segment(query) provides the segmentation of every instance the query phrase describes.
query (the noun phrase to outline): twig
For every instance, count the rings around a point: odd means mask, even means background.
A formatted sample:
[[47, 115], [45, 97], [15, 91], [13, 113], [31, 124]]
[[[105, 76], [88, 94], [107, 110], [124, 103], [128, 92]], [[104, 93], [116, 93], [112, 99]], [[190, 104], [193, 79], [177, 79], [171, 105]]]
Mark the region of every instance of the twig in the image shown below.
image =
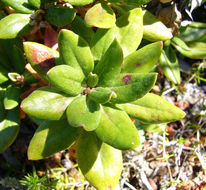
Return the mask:
[[148, 180], [146, 175], [143, 170], [140, 172], [141, 179], [144, 185], [146, 186], [147, 190], [153, 190], [153, 189], [150, 184]]
[[130, 189], [135, 190], [137, 189], [126, 181], [123, 183], [130, 188]]

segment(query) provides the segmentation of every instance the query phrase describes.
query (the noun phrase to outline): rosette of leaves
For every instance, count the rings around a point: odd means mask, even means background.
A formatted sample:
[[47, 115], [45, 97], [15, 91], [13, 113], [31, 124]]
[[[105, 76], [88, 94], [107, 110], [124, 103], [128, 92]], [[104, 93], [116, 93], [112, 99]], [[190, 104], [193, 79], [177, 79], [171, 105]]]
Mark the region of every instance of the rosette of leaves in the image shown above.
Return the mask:
[[[83, 33], [92, 30], [85, 25], [81, 25], [83, 30], [79, 31], [79, 35], [70, 30], [61, 30], [58, 36], [58, 40], [59, 52], [38, 43], [32, 42], [24, 42], [24, 48], [27, 59], [35, 70], [45, 79], [49, 81], [51, 85], [37, 89], [24, 100], [21, 105], [22, 110], [32, 117], [38, 118], [42, 120], [29, 145], [28, 154], [29, 159], [36, 160], [45, 158], [59, 151], [69, 148], [75, 141], [78, 143], [77, 154], [79, 167], [86, 178], [92, 185], [98, 189], [113, 189], [118, 182], [122, 167], [122, 161], [121, 150], [138, 150], [140, 143], [140, 139], [138, 131], [130, 117], [145, 123], [163, 123], [180, 119], [184, 116], [184, 112], [171, 104], [159, 96], [148, 93], [155, 83], [157, 74], [149, 72], [157, 62], [161, 53], [162, 47], [162, 42], [158, 41], [137, 50], [143, 35], [143, 15], [140, 7], [127, 12], [121, 16], [107, 29], [100, 28], [95, 32], [93, 31], [91, 39]], [[76, 20], [72, 28], [76, 29]]]

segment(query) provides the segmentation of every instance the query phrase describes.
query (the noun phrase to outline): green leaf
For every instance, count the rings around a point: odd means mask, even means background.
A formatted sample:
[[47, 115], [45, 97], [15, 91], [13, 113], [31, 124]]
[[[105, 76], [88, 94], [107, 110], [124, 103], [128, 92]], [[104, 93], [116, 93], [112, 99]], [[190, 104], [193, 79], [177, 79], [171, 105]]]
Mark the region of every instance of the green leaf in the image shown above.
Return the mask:
[[84, 76], [83, 73], [67, 65], [60, 65], [54, 67], [48, 71], [47, 75], [50, 83], [56, 87], [63, 92], [72, 96], [78, 95], [78, 94], [82, 93], [84, 89], [81, 85], [82, 81], [84, 80]]
[[110, 2], [115, 2], [113, 3], [122, 2], [126, 2], [136, 4], [134, 5], [139, 6], [147, 3], [151, 1], [152, 0], [107, 0]]
[[144, 10], [143, 13], [143, 38], [150, 41], [163, 41], [171, 39], [173, 36], [172, 34], [166, 26], [153, 15], [153, 14], [146, 10]]
[[108, 86], [119, 74], [121, 70], [121, 66], [123, 61], [123, 53], [121, 48], [117, 40], [115, 39], [99, 62], [96, 66], [94, 70], [94, 71], [99, 77], [99, 81], [98, 85], [101, 86]]
[[59, 120], [63, 115], [67, 107], [73, 99], [73, 97], [69, 97], [52, 87], [42, 87], [36, 90], [25, 99], [22, 101], [21, 105], [21, 109], [26, 113], [29, 115], [42, 119], [51, 120]]
[[158, 61], [161, 54], [163, 44], [161, 43], [163, 42], [156, 42], [145, 46], [144, 47], [129, 55], [124, 59], [124, 61], [121, 72], [124, 73], [147, 73], [152, 70], [152, 69]]
[[140, 138], [137, 130], [135, 126], [132, 122], [128, 115], [123, 111], [115, 107], [106, 106], [102, 106], [101, 111], [102, 112], [101, 117], [100, 123], [98, 127], [95, 131], [95, 132], [99, 139], [115, 148], [122, 150], [127, 150], [131, 149], [135, 150], [139, 147], [140, 143]]
[[163, 98], [157, 95], [150, 93], [149, 93], [142, 97], [142, 98], [130, 103], [126, 104], [123, 104], [115, 105], [119, 108], [123, 110], [133, 118], [144, 123], [149, 123], [153, 124], [158, 123], [165, 123], [175, 121], [181, 119], [185, 116], [185, 113], [180, 109], [170, 103]]
[[20, 87], [11, 85], [9, 86], [8, 86], [5, 93], [4, 104], [5, 109], [10, 110], [16, 107], [17, 106], [18, 106], [20, 99], [20, 95], [22, 91]]
[[95, 34], [91, 42], [91, 50], [95, 60], [99, 61], [105, 53], [110, 46], [113, 41], [115, 37], [114, 33], [114, 29], [113, 28], [111, 29], [98, 29]]
[[34, 11], [32, 7], [29, 3], [28, 0], [2, 0], [2, 2], [3, 2], [17, 11], [17, 12], [22, 13], [32, 13]]
[[143, 96], [152, 88], [155, 83], [157, 76], [157, 74], [155, 73], [143, 74], [128, 73], [126, 74], [120, 74], [116, 80], [111, 84], [113, 86], [109, 88], [115, 92], [117, 96], [115, 97], [113, 96], [110, 101], [112, 103], [125, 103], [130, 102], [142, 97]]
[[165, 124], [148, 124], [142, 123], [136, 120], [135, 119], [134, 125], [135, 123], [135, 126], [139, 129], [137, 130], [142, 129], [147, 132], [151, 132], [154, 133], [158, 132], [159, 133], [163, 133], [165, 130]]
[[3, 100], [4, 100], [5, 93], [5, 89], [2, 89], [0, 86], [0, 122], [1, 122], [5, 119], [6, 111], [4, 108]]
[[31, 160], [37, 160], [45, 158], [50, 156], [58, 152], [66, 149], [70, 147], [74, 142], [75, 141], [78, 134], [78, 129], [71, 127], [66, 120], [60, 120], [56, 121], [45, 121], [39, 126], [34, 135], [30, 143], [28, 150], [28, 158]]
[[2, 84], [8, 81], [9, 80], [7, 74], [8, 76], [8, 70], [7, 70], [0, 65], [0, 84]]
[[16, 72], [23, 74], [22, 73], [24, 72], [26, 63], [24, 56], [24, 52], [18, 47], [15, 45], [13, 47], [13, 55], [12, 53], [13, 62], [12, 62]]
[[86, 24], [90, 27], [106, 28], [110, 28], [114, 26], [116, 21], [115, 14], [111, 8], [105, 3], [103, 1], [99, 3], [98, 3], [90, 8], [85, 15], [85, 19], [84, 17]]
[[73, 18], [74, 19], [76, 15], [76, 10], [74, 9], [69, 8], [65, 7], [61, 7], [52, 5], [48, 7], [46, 11], [45, 19], [50, 23], [56, 26], [61, 27], [62, 27], [72, 22]]
[[94, 31], [90, 28], [87, 26], [86, 25], [85, 21], [78, 16], [76, 16], [72, 22], [72, 31], [79, 35], [80, 36], [84, 39], [85, 39], [89, 44], [94, 35]]
[[40, 9], [41, 5], [41, 1], [43, 0], [28, 0], [28, 2], [29, 4], [37, 9]]
[[14, 108], [16, 109], [10, 110], [8, 111], [4, 120], [0, 122], [0, 153], [2, 152], [10, 146], [14, 141], [15, 140], [17, 135], [19, 131], [20, 115], [19, 109], [18, 108]]
[[94, 2], [94, 0], [63, 0], [66, 2], [70, 3], [72, 5], [78, 6], [82, 6], [87, 5]]
[[24, 35], [26, 33], [31, 29], [31, 26], [29, 24], [31, 20], [30, 19], [31, 14], [26, 14], [14, 13], [7, 16], [0, 20], [0, 29], [1, 27], [0, 34], [0, 39], [8, 39], [15, 38], [18, 36]]
[[178, 59], [177, 60], [176, 53], [174, 51], [171, 46], [167, 46], [169, 47], [165, 47], [165, 50], [162, 50], [162, 53], [159, 60], [160, 66], [166, 77], [171, 81], [176, 84], [180, 84], [181, 81], [180, 74]]
[[28, 61], [32, 66], [35, 71], [38, 72], [41, 76], [45, 76], [49, 69], [55, 66], [55, 64], [58, 64], [59, 57], [59, 53], [56, 51], [44, 45], [34, 42], [24, 42], [24, 49], [26, 57]]
[[123, 15], [117, 19], [116, 23], [116, 27], [114, 28], [116, 37], [120, 44], [123, 49], [124, 54], [124, 58], [125, 57], [135, 51], [138, 47], [142, 39], [143, 31], [143, 17], [142, 10], [139, 8], [135, 8], [137, 9], [133, 9], [127, 12]]
[[103, 143], [98, 139], [94, 133], [92, 133], [84, 132], [80, 137], [78, 143], [77, 158], [78, 156], [78, 165], [83, 174], [88, 181], [96, 188], [100, 190], [113, 189], [118, 183], [122, 168], [122, 155], [120, 150], [115, 149], [107, 144]]
[[112, 97], [112, 96], [116, 96], [116, 94], [115, 93], [110, 90], [112, 89], [99, 87], [97, 88], [93, 88], [90, 92], [88, 96], [91, 99], [97, 103], [104, 104], [108, 102], [109, 102]]
[[[186, 25], [188, 26], [182, 27], [180, 29], [180, 34], [177, 36], [181, 39], [186, 42], [198, 41], [202, 41], [201, 39], [205, 37], [206, 35], [206, 27], [201, 28], [197, 27], [194, 27], [190, 25]], [[191, 23], [195, 23], [197, 22], [193, 22]]]
[[93, 71], [94, 63], [92, 54], [88, 45], [86, 41], [82, 38], [71, 31], [64, 29], [62, 30], [61, 30], [58, 37], [58, 41], [60, 54], [61, 59], [63, 63], [72, 67], [83, 72], [85, 75], [86, 76], [91, 72]]
[[91, 72], [91, 74], [90, 72], [88, 76], [87, 77], [87, 81], [86, 82], [88, 87], [92, 88], [96, 86], [98, 83], [99, 79], [98, 75]]
[[193, 47], [189, 47], [189, 50], [187, 50], [174, 43], [171, 44], [178, 50], [176, 51], [178, 51], [183, 55], [186, 57], [193, 59], [205, 59], [206, 57], [206, 48], [204, 47], [200, 47], [202, 48], [191, 46]]
[[71, 126], [76, 127], [82, 127], [87, 131], [91, 131], [97, 128], [99, 124], [101, 115], [99, 104], [98, 104], [93, 101], [86, 98], [86, 96], [80, 96], [76, 98], [75, 98], [68, 107], [66, 112], [68, 121]]

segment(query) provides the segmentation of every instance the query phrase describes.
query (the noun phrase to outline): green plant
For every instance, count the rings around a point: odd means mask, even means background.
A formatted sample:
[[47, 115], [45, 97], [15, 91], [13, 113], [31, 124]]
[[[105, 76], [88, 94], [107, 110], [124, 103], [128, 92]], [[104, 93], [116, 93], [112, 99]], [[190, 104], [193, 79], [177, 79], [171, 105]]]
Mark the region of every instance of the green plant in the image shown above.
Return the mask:
[[206, 57], [206, 24], [204, 23], [196, 22], [192, 22], [192, 23], [184, 27], [180, 27], [180, 34], [165, 42], [164, 44], [164, 48], [162, 51], [159, 62], [160, 62], [160, 66], [162, 69], [165, 75], [169, 80], [175, 84], [180, 84], [181, 82], [179, 66], [178, 59], [174, 50], [172, 46], [180, 53], [184, 56], [191, 59], [205, 59]]
[[20, 181], [21, 185], [22, 185], [29, 190], [51, 190], [55, 189], [57, 181], [58, 180], [52, 180], [48, 178], [47, 174], [46, 174], [42, 177], [40, 178], [36, 173], [36, 171], [34, 167], [33, 169], [33, 173], [31, 174], [29, 174], [22, 179]]
[[[122, 167], [122, 159], [121, 150], [139, 150], [140, 138], [136, 127], [130, 118], [138, 120], [140, 125], [165, 123], [183, 118], [185, 113], [168, 102], [163, 98], [149, 92], [155, 83], [157, 77], [157, 73], [150, 72], [157, 62], [161, 54], [163, 45], [162, 41], [171, 39], [172, 35], [166, 27], [153, 15], [147, 11], [139, 8], [139, 3], [135, 4], [133, 0], [127, 0], [128, 4], [121, 1], [100, 1], [89, 8], [85, 15], [81, 15], [84, 8], [80, 7], [94, 2], [93, 0], [64, 0], [67, 2], [78, 7], [70, 8], [71, 15], [66, 23], [71, 22], [69, 28], [60, 30], [58, 37], [59, 52], [37, 42], [24, 42], [24, 49], [27, 60], [33, 68], [44, 80], [48, 81], [50, 85], [36, 90], [21, 102], [21, 109], [29, 115], [39, 126], [30, 143], [28, 151], [29, 159], [36, 160], [48, 157], [55, 153], [68, 148], [76, 141], [78, 145], [77, 151], [78, 159], [78, 165], [86, 179], [97, 189], [113, 189], [118, 182]], [[45, 9], [46, 20], [58, 27], [65, 25], [62, 19], [58, 19], [64, 9], [59, 10], [60, 5], [50, 4], [41, 4], [42, 9]], [[4, 27], [0, 33], [0, 38], [12, 38], [22, 34], [22, 27], [15, 31], [11, 25], [7, 30], [4, 26], [13, 20], [10, 15], [0, 21], [0, 26]], [[3, 1], [18, 11], [14, 1]], [[34, 7], [40, 8], [34, 1], [27, 1]], [[23, 0], [18, 4], [18, 8], [25, 5], [26, 0]], [[147, 45], [141, 44], [142, 38], [147, 39]], [[57, 16], [50, 13], [56, 11]], [[76, 16], [76, 11], [82, 16]], [[95, 26], [97, 30], [90, 28]], [[31, 15], [26, 17], [31, 19]], [[144, 3], [149, 1], [140, 1]]]

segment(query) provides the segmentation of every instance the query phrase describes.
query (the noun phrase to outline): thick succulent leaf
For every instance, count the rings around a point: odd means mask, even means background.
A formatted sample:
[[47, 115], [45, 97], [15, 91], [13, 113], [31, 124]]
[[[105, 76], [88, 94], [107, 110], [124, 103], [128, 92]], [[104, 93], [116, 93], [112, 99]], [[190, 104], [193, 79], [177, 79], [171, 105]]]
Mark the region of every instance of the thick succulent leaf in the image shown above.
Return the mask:
[[2, 0], [2, 2], [3, 2], [9, 6], [11, 7], [18, 12], [23, 13], [32, 13], [34, 10], [30, 4], [29, 4], [28, 0]]
[[81, 84], [84, 79], [84, 74], [78, 70], [75, 69], [67, 65], [60, 65], [54, 67], [48, 71], [47, 75], [49, 82], [63, 92], [70, 95], [75, 96], [83, 92], [84, 88], [81, 85]]
[[30, 143], [28, 150], [28, 158], [31, 160], [37, 160], [45, 158], [50, 156], [58, 152], [66, 149], [70, 147], [74, 142], [75, 141], [78, 134], [78, 129], [72, 127], [68, 124], [67, 120], [59, 120], [57, 121], [45, 121], [39, 126], [34, 135]]
[[5, 111], [3, 102], [5, 93], [5, 89], [0, 88], [0, 121], [1, 123], [4, 119], [6, 114], [6, 109]]
[[31, 20], [30, 17], [32, 15], [28, 14], [26, 14], [14, 13], [7, 16], [0, 20], [0, 29], [1, 27], [0, 34], [0, 39], [8, 39], [15, 38], [18, 36], [24, 35], [26, 33], [31, 29], [31, 26], [29, 24]]
[[49, 69], [55, 66], [55, 64], [58, 64], [59, 58], [59, 54], [57, 51], [46, 46], [35, 42], [24, 42], [24, 49], [26, 57], [28, 61], [32, 66], [34, 70], [40, 74], [41, 76], [45, 76]]
[[16, 109], [9, 110], [6, 115], [5, 119], [0, 122], [0, 153], [2, 152], [11, 145], [16, 138], [17, 135], [19, 131], [20, 117], [20, 113], [18, 108], [14, 108]]
[[130, 102], [142, 97], [152, 88], [155, 83], [157, 75], [156, 73], [142, 74], [128, 73], [130, 74], [120, 74], [116, 80], [111, 84], [113, 86], [109, 88], [115, 92], [117, 96], [115, 97], [113, 96], [110, 101], [110, 102], [115, 103], [125, 103]]
[[89, 75], [87, 77], [87, 81], [86, 82], [88, 87], [92, 88], [96, 86], [98, 83], [99, 79], [98, 75], [93, 73], [89, 73]]
[[172, 34], [166, 26], [153, 15], [153, 14], [146, 10], [144, 10], [143, 13], [143, 38], [150, 41], [162, 41], [171, 39], [173, 36]]
[[17, 106], [18, 106], [20, 99], [20, 95], [22, 91], [20, 87], [11, 85], [7, 87], [5, 94], [4, 101], [4, 105], [5, 109], [10, 110], [16, 107]]
[[90, 27], [106, 28], [110, 28], [114, 26], [116, 21], [115, 14], [111, 8], [103, 1], [99, 3], [98, 3], [90, 8], [85, 15], [85, 19], [84, 17], [86, 24]]
[[40, 9], [41, 5], [41, 1], [43, 0], [28, 0], [28, 3], [32, 6], [37, 9]]
[[87, 26], [85, 22], [81, 17], [77, 16], [76, 16], [73, 21], [72, 24], [72, 31], [79, 35], [80, 36], [84, 39], [90, 44], [91, 40], [92, 39], [94, 35], [94, 31], [89, 27]]
[[94, 60], [99, 61], [105, 53], [110, 46], [113, 41], [115, 37], [114, 33], [114, 29], [112, 28], [110, 29], [98, 29], [95, 34], [91, 42], [91, 50], [94, 57]]
[[8, 70], [7, 70], [0, 65], [0, 84], [2, 84], [9, 80], [8, 75], [7, 77], [8, 73]]
[[45, 19], [50, 23], [56, 26], [61, 27], [62, 27], [72, 22], [73, 18], [74, 19], [76, 15], [76, 10], [74, 9], [69, 8], [65, 7], [60, 7], [52, 5], [48, 7], [46, 11]]
[[159, 123], [163, 123], [175, 121], [181, 119], [185, 116], [185, 113], [180, 109], [164, 99], [164, 98], [154, 94], [150, 93], [149, 93], [142, 97], [142, 98], [130, 103], [126, 104], [123, 104], [115, 105], [119, 108], [127, 112], [131, 117], [140, 121], [144, 123], [152, 123], [150, 124]]
[[87, 131], [91, 131], [97, 128], [99, 124], [101, 115], [100, 108], [99, 104], [87, 98], [85, 97], [87, 96], [80, 96], [76, 98], [75, 98], [68, 107], [66, 112], [68, 121], [71, 126], [76, 127], [82, 127]]
[[136, 50], [138, 47], [142, 39], [143, 33], [143, 17], [142, 10], [139, 8], [135, 8], [137, 9], [133, 9], [127, 12], [123, 15], [117, 19], [116, 23], [116, 27], [114, 29], [116, 37], [118, 40], [122, 48], [123, 48], [124, 56], [125, 57]]
[[97, 88], [93, 88], [90, 92], [88, 96], [89, 98], [97, 103], [104, 104], [108, 102], [109, 102], [112, 97], [112, 96], [116, 96], [116, 94], [115, 93], [110, 90], [112, 89], [99, 87]]
[[121, 48], [117, 40], [115, 39], [108, 49], [103, 57], [102, 57], [100, 61], [96, 66], [94, 70], [94, 71], [99, 77], [99, 81], [98, 85], [101, 86], [108, 86], [119, 74], [121, 70], [121, 66], [123, 61], [123, 53]]
[[63, 63], [70, 66], [74, 68], [82, 71], [85, 75], [86, 76], [91, 72], [93, 71], [94, 64], [93, 57], [87, 42], [82, 38], [76, 34], [71, 31], [67, 30], [63, 29], [65, 30], [61, 30], [58, 37], [58, 41], [60, 54], [61, 59]]
[[174, 51], [171, 46], [167, 46], [169, 47], [165, 47], [165, 50], [162, 50], [162, 53], [159, 60], [160, 66], [166, 77], [171, 81], [176, 84], [180, 84], [181, 81], [180, 74], [178, 59], [177, 60], [176, 53]]
[[115, 107], [106, 106], [102, 106], [101, 109], [102, 115], [101, 113], [101, 118], [100, 123], [98, 127], [95, 131], [95, 132], [99, 139], [115, 148], [122, 150], [127, 150], [131, 149], [135, 150], [139, 147], [140, 143], [140, 138], [137, 130], [135, 126], [125, 111], [123, 111]]
[[206, 48], [200, 48], [192, 47], [188, 49], [190, 50], [187, 50], [184, 48], [174, 43], [171, 44], [178, 50], [176, 51], [178, 51], [183, 55], [186, 57], [193, 59], [205, 59], [206, 57]]
[[21, 109], [26, 113], [29, 115], [42, 119], [53, 120], [59, 120], [63, 115], [67, 107], [71, 102], [73, 99], [73, 97], [69, 97], [53, 87], [42, 87], [36, 90], [25, 99], [22, 101], [21, 105]]
[[78, 6], [82, 6], [87, 5], [94, 2], [94, 0], [63, 0], [66, 2], [70, 3], [72, 5]]
[[[186, 25], [188, 26], [182, 27], [180, 29], [180, 35], [179, 33], [178, 37], [186, 42], [203, 41], [200, 39], [204, 38], [205, 35], [206, 37], [206, 27], [194, 27], [190, 25]], [[190, 23], [193, 24], [197, 22], [195, 22]], [[203, 24], [202, 22], [201, 24]]]
[[78, 143], [77, 158], [78, 156], [78, 165], [80, 169], [85, 177], [91, 184], [91, 185], [100, 190], [113, 189], [118, 184], [120, 175], [122, 170], [122, 156], [121, 151], [113, 148], [105, 143], [102, 143], [96, 136], [93, 132], [87, 133], [89, 132], [84, 132], [80, 137]]
[[124, 73], [147, 73], [152, 70], [152, 69], [158, 61], [161, 54], [163, 44], [161, 43], [163, 42], [156, 42], [145, 46], [137, 51], [133, 53], [132, 53], [125, 58], [124, 61], [121, 72]]

